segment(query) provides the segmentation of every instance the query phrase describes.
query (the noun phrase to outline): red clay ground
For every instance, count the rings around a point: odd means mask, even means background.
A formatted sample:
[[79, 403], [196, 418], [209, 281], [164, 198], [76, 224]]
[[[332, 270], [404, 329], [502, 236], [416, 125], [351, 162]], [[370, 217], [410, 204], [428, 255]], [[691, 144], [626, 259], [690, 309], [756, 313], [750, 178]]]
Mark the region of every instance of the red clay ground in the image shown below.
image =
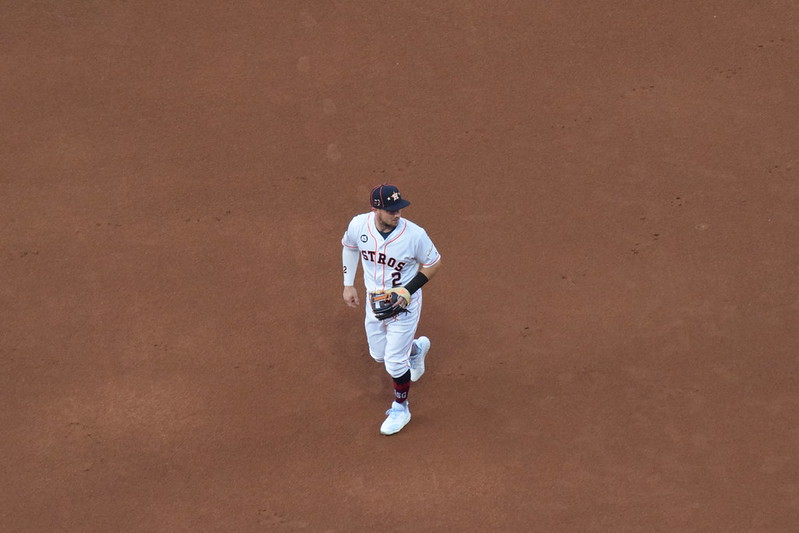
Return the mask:
[[[790, 0], [679, 2], [234, 2], [55, 2], [3, 2], [0, 23], [0, 90], [3, 127], [0, 229], [0, 333], [2, 337], [0, 530], [6, 531], [789, 531], [799, 522], [798, 323], [799, 6]], [[340, 237], [352, 215], [365, 210], [369, 187], [384, 181], [398, 184], [414, 205], [404, 214], [426, 228], [444, 256], [442, 271], [429, 287], [421, 331], [433, 340], [427, 375], [411, 391], [413, 422], [394, 438], [377, 432], [390, 398], [389, 378], [367, 355], [360, 314], [341, 303]]]

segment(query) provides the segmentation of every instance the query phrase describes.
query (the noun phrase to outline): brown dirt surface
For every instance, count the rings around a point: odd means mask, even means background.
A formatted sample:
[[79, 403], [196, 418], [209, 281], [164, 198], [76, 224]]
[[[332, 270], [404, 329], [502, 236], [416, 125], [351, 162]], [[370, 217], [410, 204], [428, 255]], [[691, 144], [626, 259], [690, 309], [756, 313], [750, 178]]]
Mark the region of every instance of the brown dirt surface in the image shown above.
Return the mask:
[[[789, 531], [799, 523], [799, 357], [799, 181], [799, 5], [792, 1], [478, 1], [118, 2], [3, 2], [0, 23], [0, 198], [0, 366], [0, 531], [474, 531], [611, 532]], [[433, 339], [426, 376], [410, 390], [413, 421], [395, 437], [377, 432], [391, 398], [389, 377], [368, 355], [360, 315], [341, 301], [340, 238], [350, 217], [367, 209], [368, 190], [380, 182], [396, 183], [413, 204], [403, 215], [425, 227], [444, 257], [441, 272], [428, 286], [420, 332]]]

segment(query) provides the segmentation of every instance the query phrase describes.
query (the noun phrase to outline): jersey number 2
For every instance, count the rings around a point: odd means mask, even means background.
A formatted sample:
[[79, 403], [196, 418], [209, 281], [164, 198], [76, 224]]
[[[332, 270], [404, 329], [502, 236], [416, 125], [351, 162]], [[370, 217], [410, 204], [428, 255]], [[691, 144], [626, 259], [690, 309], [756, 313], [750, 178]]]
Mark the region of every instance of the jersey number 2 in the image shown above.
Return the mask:
[[392, 280], [392, 287], [396, 287], [400, 286], [401, 272], [397, 271], [395, 271], [391, 273]]

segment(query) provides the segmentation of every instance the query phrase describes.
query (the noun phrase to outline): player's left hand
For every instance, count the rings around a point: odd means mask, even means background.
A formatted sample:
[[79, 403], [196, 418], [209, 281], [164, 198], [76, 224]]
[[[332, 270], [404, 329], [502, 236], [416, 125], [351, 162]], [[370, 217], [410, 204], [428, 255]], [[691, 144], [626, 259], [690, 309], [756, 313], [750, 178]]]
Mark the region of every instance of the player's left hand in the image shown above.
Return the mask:
[[395, 288], [387, 289], [386, 293], [395, 293], [399, 297], [394, 305], [404, 309], [409, 305], [411, 298], [409, 291], [403, 287], [399, 287]]

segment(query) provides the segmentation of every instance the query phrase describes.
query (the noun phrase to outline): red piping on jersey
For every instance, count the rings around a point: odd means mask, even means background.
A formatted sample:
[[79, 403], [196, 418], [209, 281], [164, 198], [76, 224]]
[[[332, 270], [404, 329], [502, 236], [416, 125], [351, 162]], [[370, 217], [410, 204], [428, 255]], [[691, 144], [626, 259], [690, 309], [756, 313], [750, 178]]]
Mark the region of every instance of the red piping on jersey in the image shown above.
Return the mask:
[[[396, 237], [390, 240], [385, 243], [384, 248], [386, 252], [386, 257], [388, 258], [387, 248], [389, 244], [391, 244], [401, 237], [407, 227], [407, 223], [401, 219], [400, 221], [403, 225], [402, 229]], [[383, 268], [383, 282], [385, 282], [385, 275], [386, 263], [384, 263]]]
[[[367, 220], [367, 228], [376, 246], [374, 252], [376, 257], [378, 256], [379, 242], [372, 232], [374, 220], [374, 213], [370, 213], [370, 219]], [[407, 228], [408, 227], [407, 222], [401, 219], [399, 223], [402, 223], [402, 228], [398, 234], [393, 238], [384, 243], [384, 248], [387, 252], [388, 245], [394, 242], [402, 236]], [[382, 278], [380, 284], [381, 288], [385, 288], [385, 277], [386, 263], [384, 262], [382, 266]], [[375, 284], [377, 282], [376, 269], [375, 270]], [[388, 258], [388, 254], [386, 252], [386, 258]]]
[[441, 256], [442, 255], [438, 254], [435, 260], [431, 262], [426, 264], [422, 264], [421, 266], [426, 268], [435, 264], [440, 260]]
[[[394, 238], [386, 242], [386, 246], [387, 246], [395, 241], [399, 238], [401, 237], [407, 227], [407, 223], [405, 223], [400, 233]], [[406, 222], [403, 220], [401, 220], [401, 222]]]
[[[372, 228], [374, 223], [374, 213], [370, 213], [370, 216], [367, 220], [367, 229], [372, 239], [375, 244], [375, 248], [374, 252], [376, 258], [377, 256], [379, 246], [377, 239], [372, 232]], [[374, 280], [377, 285], [376, 269], [375, 267], [375, 275]], [[383, 285], [381, 282], [381, 288]]]

